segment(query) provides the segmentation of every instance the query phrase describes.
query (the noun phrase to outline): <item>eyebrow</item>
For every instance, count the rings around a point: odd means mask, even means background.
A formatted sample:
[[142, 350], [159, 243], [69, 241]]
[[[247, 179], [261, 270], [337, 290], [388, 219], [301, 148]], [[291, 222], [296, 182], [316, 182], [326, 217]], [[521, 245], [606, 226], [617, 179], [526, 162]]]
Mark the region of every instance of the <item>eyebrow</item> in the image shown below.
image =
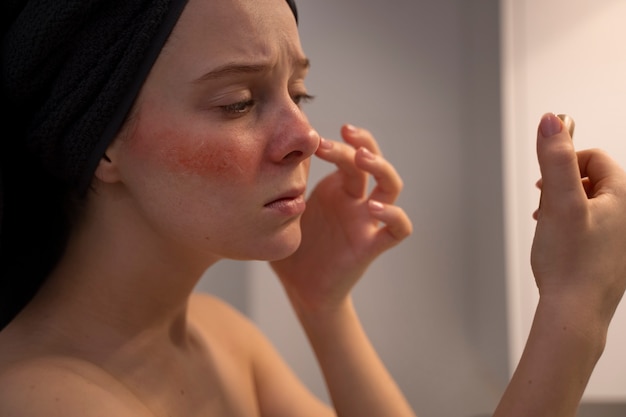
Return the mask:
[[[229, 76], [244, 74], [253, 74], [262, 72], [268, 70], [268, 65], [262, 64], [231, 63], [230, 63], [217, 67], [209, 71], [194, 81], [196, 82], [200, 82], [218, 79]], [[310, 66], [310, 61], [308, 58], [296, 59], [293, 66], [300, 70], [307, 70]]]

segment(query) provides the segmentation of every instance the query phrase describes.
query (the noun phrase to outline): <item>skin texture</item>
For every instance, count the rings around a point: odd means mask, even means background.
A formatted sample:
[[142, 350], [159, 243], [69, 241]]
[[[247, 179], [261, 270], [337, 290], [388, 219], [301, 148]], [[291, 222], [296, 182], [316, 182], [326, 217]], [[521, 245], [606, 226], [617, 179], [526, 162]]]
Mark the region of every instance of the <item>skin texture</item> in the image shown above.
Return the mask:
[[[144, 85], [128, 121], [99, 164], [84, 209], [71, 234], [65, 254], [33, 301], [0, 334], [0, 416], [98, 417], [224, 416], [321, 417], [328, 416], [413, 417], [413, 412], [372, 347], [356, 316], [350, 293], [369, 263], [412, 233], [412, 223], [396, 202], [404, 184], [368, 130], [343, 125], [339, 141], [319, 138], [299, 106], [307, 94], [304, 82], [308, 66], [291, 12], [283, 0], [190, 0]], [[543, 176], [543, 198], [533, 250], [533, 265], [541, 298], [525, 354], [496, 412], [496, 416], [573, 416], [585, 385], [602, 350], [609, 322], [626, 286], [626, 174], [599, 150], [577, 153], [554, 115], [544, 116], [538, 136], [538, 154]], [[192, 294], [198, 279], [209, 266], [223, 258], [269, 260], [302, 325], [324, 375], [333, 405], [322, 404], [301, 384], [268, 341], [248, 319], [210, 295]], [[304, 203], [310, 160], [313, 155], [335, 165], [337, 169], [316, 185]], [[370, 193], [367, 181], [375, 179]]]
[[[118, 164], [112, 180], [121, 180], [128, 191], [139, 203], [148, 202], [141, 214], [151, 225], [170, 226], [166, 233], [180, 241], [193, 242], [192, 247], [204, 250], [216, 259], [224, 257], [254, 259], [285, 257], [299, 245], [299, 216], [284, 217], [265, 209], [264, 205], [284, 193], [303, 193], [308, 174], [309, 158], [319, 146], [319, 136], [311, 127], [297, 104], [306, 91], [303, 81], [307, 68], [291, 61], [303, 61], [305, 57], [299, 46], [297, 31], [289, 9], [273, 5], [269, 8], [280, 12], [266, 13], [268, 6], [250, 6], [249, 16], [232, 13], [231, 9], [183, 14], [178, 27], [198, 28], [194, 33], [176, 32], [154, 68], [139, 98], [136, 116], [129, 127], [130, 138], [116, 143], [107, 153]], [[232, 71], [217, 77], [206, 77], [206, 73], [230, 64], [258, 66], [241, 72]], [[254, 105], [240, 104], [254, 99]]]
[[[309, 64], [301, 48], [293, 15], [283, 0], [190, 0], [172, 35], [146, 80], [129, 119], [97, 167], [92, 188], [64, 255], [38, 295], [0, 335], [0, 413], [4, 416], [205, 416], [249, 416], [414, 415], [374, 351], [358, 321], [348, 293], [372, 259], [410, 235], [413, 226], [402, 209], [393, 205], [403, 185], [394, 168], [383, 158], [370, 132], [346, 126], [341, 131], [343, 141], [321, 140], [299, 106], [308, 97], [304, 82]], [[207, 295], [192, 294], [204, 270], [222, 258], [279, 261], [273, 264], [292, 299], [328, 380], [335, 407], [331, 408], [310, 395], [255, 326], [227, 305]], [[314, 155], [336, 165], [338, 170], [316, 186], [304, 204], [310, 159]], [[367, 180], [376, 178], [375, 192], [367, 195]], [[320, 258], [340, 269], [328, 269]]]

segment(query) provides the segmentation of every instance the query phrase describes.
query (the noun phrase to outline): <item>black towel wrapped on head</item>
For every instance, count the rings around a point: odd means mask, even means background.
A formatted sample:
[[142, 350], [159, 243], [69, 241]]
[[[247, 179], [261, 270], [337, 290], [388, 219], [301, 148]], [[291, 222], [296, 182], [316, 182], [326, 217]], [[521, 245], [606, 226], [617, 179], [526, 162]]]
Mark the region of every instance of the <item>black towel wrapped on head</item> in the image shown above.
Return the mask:
[[0, 329], [29, 301], [64, 249], [69, 222], [65, 209], [65, 200], [70, 192], [84, 192], [89, 185], [94, 170], [104, 151], [121, 126], [141, 86], [186, 3], [182, 0], [4, 0], [1, 9], [2, 19], [1, 82], [3, 107], [9, 109], [2, 116], [4, 131], [0, 143], [0, 176], [2, 183], [0, 194]]
[[18, 13], [4, 34], [2, 46], [2, 85], [6, 100], [19, 117], [20, 126], [14, 126], [17, 135], [42, 162], [46, 170], [64, 181], [72, 188], [84, 190], [88, 185], [94, 169], [104, 150], [120, 127], [145, 78], [185, 4], [186, 0], [35, 0], [18, 2], [14, 0], [12, 14]]

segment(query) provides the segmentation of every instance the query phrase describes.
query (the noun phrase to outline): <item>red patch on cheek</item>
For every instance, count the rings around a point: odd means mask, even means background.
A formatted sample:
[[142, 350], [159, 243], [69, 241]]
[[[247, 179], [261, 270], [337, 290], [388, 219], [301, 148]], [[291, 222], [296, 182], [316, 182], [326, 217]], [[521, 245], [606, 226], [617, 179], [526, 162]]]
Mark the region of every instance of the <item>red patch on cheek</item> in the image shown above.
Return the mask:
[[244, 164], [241, 156], [235, 150], [227, 148], [221, 148], [203, 143], [196, 146], [189, 144], [185, 146], [175, 146], [170, 151], [169, 165], [174, 171], [202, 176], [212, 175], [229, 176], [240, 172], [244, 170]]
[[241, 176], [244, 171], [249, 170], [255, 163], [255, 156], [258, 152], [232, 142], [227, 145], [220, 138], [195, 137], [181, 133], [177, 130], [165, 129], [158, 132], [153, 131], [151, 135], [135, 135], [132, 146], [133, 150], [141, 159], [151, 159], [172, 173], [189, 174], [200, 176]]

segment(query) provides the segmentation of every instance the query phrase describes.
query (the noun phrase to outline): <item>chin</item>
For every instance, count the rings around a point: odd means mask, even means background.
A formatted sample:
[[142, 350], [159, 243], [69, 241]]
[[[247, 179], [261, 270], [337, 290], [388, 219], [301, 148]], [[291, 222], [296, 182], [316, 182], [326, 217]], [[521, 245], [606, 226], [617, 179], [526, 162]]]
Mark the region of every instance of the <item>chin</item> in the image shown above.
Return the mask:
[[282, 232], [263, 245], [263, 251], [262, 260], [271, 261], [277, 261], [288, 257], [297, 251], [301, 242], [301, 232], [298, 224], [294, 231], [291, 227], [283, 231]]

